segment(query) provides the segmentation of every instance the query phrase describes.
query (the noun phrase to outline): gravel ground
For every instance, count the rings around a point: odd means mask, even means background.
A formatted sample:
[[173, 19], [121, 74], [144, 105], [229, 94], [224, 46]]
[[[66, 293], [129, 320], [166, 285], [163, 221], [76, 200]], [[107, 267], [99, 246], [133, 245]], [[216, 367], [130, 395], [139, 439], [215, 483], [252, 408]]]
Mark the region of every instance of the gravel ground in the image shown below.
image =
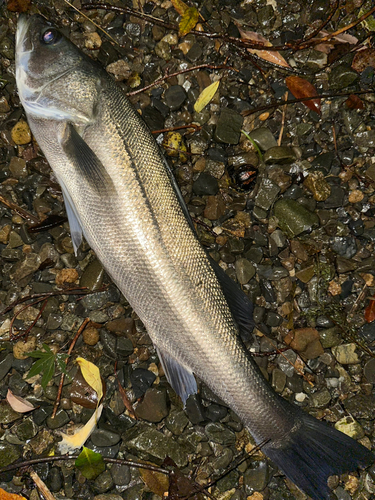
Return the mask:
[[[375, 325], [369, 299], [374, 294], [375, 188], [375, 96], [369, 92], [347, 101], [349, 94], [374, 88], [375, 49], [360, 54], [353, 51], [355, 40], [364, 41], [375, 31], [373, 15], [347, 32], [352, 38], [333, 39], [329, 44], [282, 52], [292, 69], [279, 68], [249, 54], [241, 44], [231, 43], [230, 37], [240, 37], [239, 29], [260, 33], [276, 46], [298, 40], [320, 27], [330, 12], [328, 2], [317, 0], [307, 7], [304, 1], [244, 2], [208, 0], [196, 3], [204, 19], [201, 29], [221, 36], [211, 38], [192, 33], [180, 38], [174, 28], [181, 18], [169, 1], [142, 4], [145, 17], [99, 9], [84, 12], [111, 35], [114, 43], [86, 18], [61, 1], [44, 1], [28, 7], [63, 28], [72, 41], [103, 64], [119, 83], [154, 132], [172, 166], [204, 247], [235, 281], [239, 282], [255, 304], [254, 315], [257, 325], [251, 338], [243, 339], [277, 393], [371, 447], [374, 442]], [[47, 344], [54, 352], [65, 353], [85, 318], [91, 319], [74, 347], [73, 358], [81, 356], [97, 364], [106, 385], [103, 415], [87, 446], [107, 457], [149, 461], [160, 466], [168, 454], [186, 476], [192, 474], [199, 486], [221, 477], [237, 456], [241, 457], [252, 448], [251, 440], [237, 417], [201, 383], [199, 396], [190, 400], [186, 411], [167, 383], [156, 354], [142, 324], [107, 276], [87, 244], [74, 255], [60, 189], [36, 143], [32, 140], [16, 90], [14, 75], [14, 35], [18, 11], [27, 4], [10, 1], [7, 7], [0, 2], [0, 196], [14, 206], [0, 205], [0, 299], [3, 312], [0, 329], [0, 468], [21, 459], [48, 456], [59, 442], [59, 432], [86, 422], [91, 417], [90, 400], [78, 377], [76, 365], [70, 361], [58, 416], [51, 418], [60, 379], [59, 370], [43, 390], [41, 376], [27, 378], [34, 359], [26, 354]], [[157, 500], [159, 491], [137, 468], [111, 464], [95, 479], [87, 480], [68, 461], [33, 467], [57, 498], [112, 500]], [[224, 500], [306, 499], [260, 454], [246, 460], [212, 486], [211, 494]], [[301, 103], [269, 107], [287, 95], [286, 77], [293, 75], [309, 79], [320, 93], [334, 96], [321, 101], [321, 115]], [[338, 500], [375, 498], [375, 484], [370, 471], [329, 479]], [[346, 2], [325, 27], [330, 33], [348, 25], [372, 7], [372, 3]], [[0, 473], [0, 487], [35, 500], [39, 498], [26, 474]], [[13, 411], [5, 400], [8, 389], [39, 407], [26, 415]], [[193, 106], [202, 89], [220, 79], [219, 89], [210, 104], [198, 113]], [[132, 419], [118, 390], [114, 364], [138, 419]], [[135, 92], [167, 74], [179, 73], [140, 93]], [[28, 330], [28, 341], [8, 339], [11, 325], [14, 336]], [[42, 299], [25, 308], [21, 299], [37, 294]], [[46, 220], [46, 227], [30, 231], [31, 225]], [[87, 287], [91, 294], [85, 295], [76, 287]]]

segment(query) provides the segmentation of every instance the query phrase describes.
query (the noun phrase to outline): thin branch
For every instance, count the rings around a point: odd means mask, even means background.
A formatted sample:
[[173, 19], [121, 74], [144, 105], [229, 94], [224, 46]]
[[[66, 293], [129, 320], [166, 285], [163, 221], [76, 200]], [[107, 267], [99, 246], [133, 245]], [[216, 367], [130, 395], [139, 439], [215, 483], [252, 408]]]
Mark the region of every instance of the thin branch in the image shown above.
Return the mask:
[[[67, 353], [68, 357], [65, 360], [65, 364], [67, 365], [69, 358], [78, 339], [81, 334], [90, 320], [89, 318], [86, 318], [81, 325], [78, 330], [69, 348]], [[58, 391], [54, 405], [52, 416], [52, 419], [55, 418], [58, 408], [60, 401], [65, 377], [65, 373], [63, 371], [60, 378], [60, 381]]]
[[0, 202], [15, 212], [23, 218], [29, 221], [30, 222], [39, 224], [40, 220], [32, 214], [26, 210], [22, 208], [15, 203], [11, 201], [7, 200], [7, 199], [0, 195]]

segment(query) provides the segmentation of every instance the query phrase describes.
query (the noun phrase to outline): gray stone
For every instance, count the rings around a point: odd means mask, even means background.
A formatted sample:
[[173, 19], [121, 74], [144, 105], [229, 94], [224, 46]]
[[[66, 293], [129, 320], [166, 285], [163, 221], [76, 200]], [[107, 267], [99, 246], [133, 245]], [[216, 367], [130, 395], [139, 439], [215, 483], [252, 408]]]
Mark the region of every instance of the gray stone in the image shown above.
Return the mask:
[[208, 439], [211, 441], [227, 446], [231, 445], [235, 443], [235, 434], [231, 430], [227, 428], [221, 423], [214, 422], [206, 425], [205, 429], [205, 433]]
[[276, 202], [274, 210], [275, 210], [275, 214], [279, 221], [280, 228], [292, 237], [300, 234], [306, 231], [310, 231], [319, 224], [319, 219], [317, 215], [311, 212], [294, 200], [285, 198]]
[[195, 194], [199, 196], [208, 195], [217, 195], [219, 188], [217, 180], [211, 175], [205, 172], [202, 172], [193, 184], [193, 190]]
[[291, 148], [283, 146], [274, 146], [266, 151], [263, 159], [266, 164], [287, 164], [292, 163], [297, 158]]
[[360, 362], [357, 351], [357, 344], [353, 343], [344, 344], [332, 347], [332, 352], [336, 359], [340, 364], [356, 364]]
[[0, 382], [6, 376], [10, 369], [12, 365], [13, 361], [13, 354], [9, 353], [2, 360], [0, 356]]
[[80, 279], [80, 286], [85, 287], [92, 291], [99, 289], [102, 285], [105, 272], [103, 267], [98, 259], [94, 259], [85, 269]]
[[137, 417], [150, 422], [159, 422], [168, 415], [167, 398], [166, 390], [163, 388], [158, 388], [154, 387], [147, 390], [142, 401], [138, 405], [135, 412]]
[[104, 429], [96, 428], [91, 436], [91, 440], [94, 445], [98, 447], [114, 446], [120, 441], [121, 437], [120, 435], [114, 432]]
[[275, 368], [272, 372], [272, 386], [275, 390], [278, 393], [282, 393], [285, 387], [286, 381], [286, 375], [284, 372], [277, 368]]
[[50, 417], [47, 418], [47, 426], [51, 429], [57, 429], [67, 424], [70, 420], [70, 418], [68, 414], [63, 410], [59, 410], [54, 418]]
[[0, 467], [5, 467], [13, 463], [21, 457], [21, 449], [18, 447], [8, 443], [5, 441], [0, 441]]
[[173, 459], [179, 468], [186, 465], [188, 460], [186, 444], [178, 444], [174, 439], [143, 423], [140, 423], [126, 432], [121, 436], [128, 450], [137, 454], [142, 458], [160, 463], [165, 459], [167, 455]]
[[243, 482], [245, 490], [246, 496], [250, 496], [256, 491], [262, 491], [266, 487], [269, 480], [269, 471], [267, 462], [262, 460], [263, 461], [255, 461], [251, 463], [249, 468], [245, 471], [243, 478]]
[[373, 420], [375, 412], [375, 396], [371, 395], [358, 394], [353, 397], [349, 399], [344, 400], [343, 404], [347, 412], [351, 415], [356, 419], [368, 419]]
[[128, 484], [129, 484], [131, 478], [130, 467], [127, 465], [114, 464], [111, 468], [110, 470], [114, 484], [117, 486], [124, 486]]
[[336, 90], [345, 89], [352, 84], [357, 80], [359, 76], [357, 72], [351, 69], [350, 66], [343, 63], [335, 67], [333, 67], [331, 72], [329, 75], [330, 85], [332, 89], [338, 89]]
[[276, 140], [271, 131], [267, 127], [263, 127], [254, 130], [249, 134], [251, 138], [258, 146], [262, 151], [266, 151], [272, 148], [277, 146]]
[[243, 118], [240, 114], [233, 110], [228, 108], [222, 108], [216, 127], [214, 137], [215, 141], [230, 144], [238, 144], [240, 138], [241, 130], [243, 122]]
[[240, 284], [245, 284], [249, 282], [251, 278], [255, 275], [255, 269], [253, 265], [246, 259], [244, 258], [239, 258], [235, 263], [236, 275], [238, 280]]
[[188, 425], [189, 421], [184, 411], [176, 410], [172, 410], [169, 414], [165, 422], [166, 427], [175, 435], [181, 435], [186, 427]]
[[260, 185], [255, 200], [255, 205], [263, 209], [264, 210], [268, 211], [274, 202], [280, 190], [280, 188], [269, 179], [263, 178]]
[[179, 85], [173, 85], [166, 90], [164, 96], [166, 104], [172, 111], [179, 109], [187, 98], [187, 95], [184, 89]]

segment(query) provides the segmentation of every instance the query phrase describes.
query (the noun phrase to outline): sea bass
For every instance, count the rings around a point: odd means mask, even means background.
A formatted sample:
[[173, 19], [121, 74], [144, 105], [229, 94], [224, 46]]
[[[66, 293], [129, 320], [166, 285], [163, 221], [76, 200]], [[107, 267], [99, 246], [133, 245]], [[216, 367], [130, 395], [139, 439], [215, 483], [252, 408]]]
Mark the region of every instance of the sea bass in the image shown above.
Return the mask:
[[109, 274], [144, 324], [157, 350], [169, 381], [185, 403], [189, 395], [197, 391], [195, 376], [202, 380], [231, 408], [236, 412], [258, 443], [266, 443], [261, 449], [292, 481], [315, 500], [328, 499], [330, 493], [327, 483], [328, 476], [366, 466], [373, 461], [373, 454], [357, 442], [305, 413], [276, 394], [269, 385], [241, 342], [240, 330], [252, 327], [252, 306], [245, 294], [208, 256], [198, 241], [182, 198], [159, 149], [145, 123], [107, 73], [39, 15], [19, 18], [16, 42], [16, 75], [19, 94], [31, 129], [61, 185], [69, 221], [74, 249], [79, 247], [83, 234]]

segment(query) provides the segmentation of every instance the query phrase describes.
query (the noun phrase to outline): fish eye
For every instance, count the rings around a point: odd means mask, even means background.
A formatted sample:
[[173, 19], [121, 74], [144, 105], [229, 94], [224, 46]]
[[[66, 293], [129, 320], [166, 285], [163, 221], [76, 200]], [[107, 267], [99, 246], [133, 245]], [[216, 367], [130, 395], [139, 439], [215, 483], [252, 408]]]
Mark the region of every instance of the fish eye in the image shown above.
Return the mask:
[[53, 28], [47, 28], [41, 35], [41, 42], [47, 45], [53, 45], [57, 43], [61, 38], [61, 34], [57, 29]]

